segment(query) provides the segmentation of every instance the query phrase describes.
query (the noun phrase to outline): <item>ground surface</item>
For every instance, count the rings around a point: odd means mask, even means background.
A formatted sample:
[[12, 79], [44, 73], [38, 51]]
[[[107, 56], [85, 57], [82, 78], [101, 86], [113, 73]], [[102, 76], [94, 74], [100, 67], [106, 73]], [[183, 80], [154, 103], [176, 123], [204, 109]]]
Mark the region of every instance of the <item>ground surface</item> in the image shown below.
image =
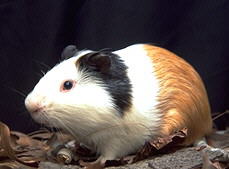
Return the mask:
[[[124, 166], [114, 167], [107, 167], [110, 169], [194, 169], [201, 168], [203, 163], [203, 159], [202, 152], [198, 151], [193, 147], [189, 147], [191, 148], [186, 148], [182, 149], [170, 154], [161, 155], [144, 160], [133, 164], [129, 164]], [[39, 164], [39, 169], [77, 169], [81, 167], [69, 165], [61, 165], [53, 163], [47, 162], [43, 162]], [[217, 152], [214, 153], [210, 152], [212, 153], [208, 153], [209, 157], [209, 159], [214, 160], [215, 160], [221, 155]]]
[[[77, 143], [75, 143], [70, 135], [62, 133], [53, 133], [46, 130], [34, 131], [36, 132], [28, 134], [12, 131], [5, 124], [0, 122], [0, 169], [74, 169], [83, 168], [78, 165], [80, 160], [87, 160], [91, 161], [95, 160], [95, 156], [89, 152], [91, 151], [84, 148]], [[210, 150], [209, 146], [193, 147], [183, 147], [175, 146], [186, 137], [187, 129], [183, 129], [171, 135], [147, 142], [137, 153], [131, 156], [127, 156], [122, 159], [116, 159], [105, 164], [108, 166], [113, 166], [106, 168], [115, 169], [191, 169], [224, 169], [229, 168], [229, 129], [222, 131], [216, 131], [206, 138], [210, 146], [219, 148]], [[67, 156], [57, 156], [63, 149], [63, 144], [65, 150], [67, 150]], [[89, 169], [101, 169], [101, 166], [98, 168], [94, 166]], [[68, 162], [65, 160], [69, 158], [72, 159]], [[72, 164], [67, 166], [66, 163]]]

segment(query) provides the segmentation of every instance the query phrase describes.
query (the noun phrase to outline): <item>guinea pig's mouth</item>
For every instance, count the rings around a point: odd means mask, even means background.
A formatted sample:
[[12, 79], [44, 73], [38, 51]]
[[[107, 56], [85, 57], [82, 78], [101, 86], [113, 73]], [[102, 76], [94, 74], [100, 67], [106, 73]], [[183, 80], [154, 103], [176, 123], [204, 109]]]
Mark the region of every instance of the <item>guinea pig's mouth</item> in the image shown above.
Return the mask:
[[44, 111], [44, 107], [38, 107], [38, 108], [32, 111], [31, 114], [34, 114], [39, 113]]
[[47, 117], [47, 113], [44, 108], [39, 108], [31, 112], [30, 113], [31, 117], [38, 123], [42, 124], [49, 127], [53, 127], [53, 126], [50, 122], [50, 120], [48, 116]]

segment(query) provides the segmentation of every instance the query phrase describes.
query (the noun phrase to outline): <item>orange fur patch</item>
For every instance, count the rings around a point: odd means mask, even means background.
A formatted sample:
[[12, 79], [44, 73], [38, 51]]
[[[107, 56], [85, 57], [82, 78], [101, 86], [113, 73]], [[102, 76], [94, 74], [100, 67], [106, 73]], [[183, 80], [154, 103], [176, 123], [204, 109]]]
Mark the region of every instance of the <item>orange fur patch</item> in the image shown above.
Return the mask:
[[145, 45], [144, 48], [152, 60], [156, 76], [159, 81], [160, 89], [159, 99], [158, 97], [159, 103], [158, 108], [164, 116], [163, 119], [162, 134], [167, 135], [173, 132], [181, 129], [187, 126], [188, 130], [188, 135], [185, 144], [189, 144], [193, 143], [196, 139], [200, 138], [210, 132], [212, 128], [212, 121], [210, 112], [210, 108], [206, 91], [202, 81], [200, 77], [193, 67], [181, 58], [169, 51], [155, 46]]

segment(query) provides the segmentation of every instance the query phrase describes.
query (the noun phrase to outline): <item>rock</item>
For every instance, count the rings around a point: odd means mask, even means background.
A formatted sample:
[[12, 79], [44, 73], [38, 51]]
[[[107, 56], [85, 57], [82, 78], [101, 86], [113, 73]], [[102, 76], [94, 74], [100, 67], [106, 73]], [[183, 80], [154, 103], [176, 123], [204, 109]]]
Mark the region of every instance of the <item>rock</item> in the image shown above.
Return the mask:
[[[196, 169], [201, 168], [203, 160], [202, 157], [202, 152], [198, 151], [197, 151], [195, 147], [190, 147], [188, 148], [184, 148], [177, 151], [173, 153], [154, 156], [149, 159], [143, 160], [133, 164], [128, 164], [124, 166], [114, 167], [108, 167], [108, 169]], [[40, 169], [77, 169], [81, 168], [79, 166], [69, 165], [61, 165], [49, 162], [41, 162], [39, 168]], [[217, 152], [207, 152], [208, 155], [210, 160], [213, 160], [218, 158], [220, 154]]]

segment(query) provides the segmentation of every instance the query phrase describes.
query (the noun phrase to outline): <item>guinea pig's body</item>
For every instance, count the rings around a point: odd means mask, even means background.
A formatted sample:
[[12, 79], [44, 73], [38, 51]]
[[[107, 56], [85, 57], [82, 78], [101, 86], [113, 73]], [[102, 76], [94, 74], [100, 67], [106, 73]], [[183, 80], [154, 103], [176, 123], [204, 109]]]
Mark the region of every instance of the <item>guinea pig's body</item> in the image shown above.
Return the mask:
[[111, 160], [135, 152], [148, 140], [161, 136], [168, 135], [185, 127], [188, 129], [188, 136], [183, 144], [188, 145], [199, 139], [210, 132], [212, 127], [212, 123], [207, 95], [201, 79], [194, 69], [186, 62], [172, 53], [164, 49], [150, 45], [138, 44], [113, 52], [104, 51], [96, 52], [88, 50], [80, 52], [76, 52], [74, 56], [62, 62], [49, 71], [39, 82], [31, 93], [27, 97], [25, 101], [26, 106], [35, 120], [46, 125], [64, 129], [70, 133], [79, 141], [83, 143], [101, 155], [101, 160]]

